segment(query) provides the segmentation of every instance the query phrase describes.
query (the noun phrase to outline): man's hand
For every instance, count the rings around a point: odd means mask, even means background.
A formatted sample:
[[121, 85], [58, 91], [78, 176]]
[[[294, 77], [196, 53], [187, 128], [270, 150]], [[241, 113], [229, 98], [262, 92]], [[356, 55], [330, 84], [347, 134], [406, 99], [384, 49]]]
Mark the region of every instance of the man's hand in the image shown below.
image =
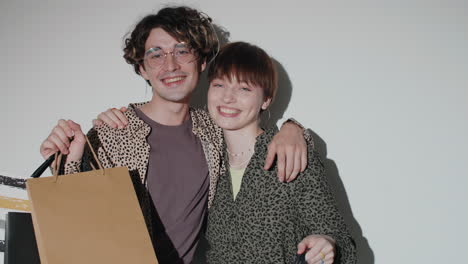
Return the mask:
[[335, 252], [335, 241], [331, 237], [324, 235], [309, 235], [301, 241], [298, 245], [298, 249], [297, 254], [302, 254], [307, 251], [305, 258], [308, 264], [331, 264], [334, 262]]
[[287, 122], [282, 126], [280, 131], [276, 134], [271, 142], [268, 146], [268, 152], [264, 167], [265, 170], [269, 169], [272, 165], [276, 155], [277, 161], [278, 175], [279, 181], [283, 182], [285, 181], [289, 182], [293, 180], [297, 177], [298, 173], [304, 171], [307, 165], [307, 146], [303, 134], [303, 129], [291, 122]]
[[72, 161], [78, 161], [82, 157], [86, 141], [85, 136], [82, 131], [80, 125], [76, 123], [71, 120], [66, 120], [60, 119], [58, 123], [53, 129], [45, 141], [41, 144], [40, 148], [40, 152], [44, 159], [46, 159], [59, 150], [62, 154], [67, 154], [67, 162]]
[[106, 111], [99, 114], [97, 119], [93, 119], [93, 125], [94, 127], [103, 125], [103, 123], [105, 123], [109, 126], [113, 128], [117, 128], [121, 129], [127, 126], [128, 124], [128, 120], [124, 114], [123, 114], [127, 109], [126, 107], [122, 107], [119, 109], [115, 108], [111, 108]]

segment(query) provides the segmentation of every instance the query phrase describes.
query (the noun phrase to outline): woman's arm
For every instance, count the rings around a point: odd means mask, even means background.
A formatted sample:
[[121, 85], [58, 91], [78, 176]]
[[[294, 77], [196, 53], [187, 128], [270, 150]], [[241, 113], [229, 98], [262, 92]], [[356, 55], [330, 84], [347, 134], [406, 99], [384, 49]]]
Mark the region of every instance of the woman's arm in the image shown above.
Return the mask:
[[[325, 168], [318, 154], [309, 149], [309, 162], [308, 167], [301, 176], [298, 177], [298, 183], [297, 188], [294, 194], [300, 221], [301, 230], [299, 230], [303, 238], [309, 235], [320, 235], [327, 240], [327, 237], [334, 241], [336, 254], [334, 254], [335, 263], [344, 263], [351, 264], [356, 263], [356, 251], [354, 242], [347, 228], [343, 218], [337, 208], [335, 200], [327, 181], [325, 174]], [[319, 251], [319, 255], [327, 253]], [[312, 251], [315, 255], [314, 257], [317, 258], [316, 252]], [[324, 256], [320, 256], [319, 260]]]

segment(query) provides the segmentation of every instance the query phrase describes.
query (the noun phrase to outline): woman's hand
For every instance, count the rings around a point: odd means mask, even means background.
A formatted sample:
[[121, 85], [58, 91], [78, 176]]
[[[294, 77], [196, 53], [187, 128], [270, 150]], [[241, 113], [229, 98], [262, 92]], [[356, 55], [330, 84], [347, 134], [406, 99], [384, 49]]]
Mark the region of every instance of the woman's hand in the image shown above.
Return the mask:
[[119, 109], [115, 108], [111, 108], [106, 111], [99, 114], [97, 118], [93, 120], [93, 125], [94, 127], [103, 125], [105, 123], [109, 126], [113, 128], [117, 128], [121, 129], [127, 126], [128, 124], [128, 120], [124, 114], [123, 114], [127, 109], [126, 107], [122, 107]]
[[335, 252], [335, 241], [331, 237], [324, 235], [309, 235], [301, 241], [298, 245], [298, 249], [297, 254], [302, 254], [307, 251], [305, 258], [308, 264], [331, 264], [334, 262]]
[[278, 176], [280, 182], [289, 182], [293, 180], [297, 177], [298, 173], [304, 171], [307, 165], [307, 146], [303, 134], [303, 129], [291, 122], [288, 122], [283, 125], [278, 133], [274, 137], [268, 146], [268, 152], [264, 167], [265, 170], [269, 169], [272, 165], [276, 155], [277, 160]]

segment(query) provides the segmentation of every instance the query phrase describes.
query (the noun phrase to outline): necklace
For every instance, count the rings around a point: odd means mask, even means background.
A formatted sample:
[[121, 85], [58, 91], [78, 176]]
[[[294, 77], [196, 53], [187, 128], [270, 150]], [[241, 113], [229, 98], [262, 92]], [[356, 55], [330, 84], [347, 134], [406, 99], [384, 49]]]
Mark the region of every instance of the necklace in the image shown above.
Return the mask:
[[255, 138], [253, 140], [249, 145], [253, 147], [248, 148], [248, 149], [241, 152], [235, 153], [231, 152], [227, 146], [226, 149], [228, 156], [233, 158], [234, 159], [238, 158], [243, 157], [245, 156], [245, 160], [243, 160], [240, 162], [236, 164], [233, 164], [229, 158], [229, 161], [228, 162], [230, 167], [235, 168], [237, 169], [242, 168], [249, 162], [253, 154], [254, 154]]
[[239, 153], [234, 153], [230, 152], [228, 148], [226, 148], [227, 151], [230, 156], [235, 157], [239, 157], [244, 155], [247, 154], [253, 153], [252, 149], [250, 148], [246, 150], [248, 151], [243, 151]]
[[[243, 156], [247, 154], [252, 154], [253, 152], [253, 148], [249, 148], [245, 151], [240, 152], [238, 153], [234, 153], [229, 150], [230, 149], [226, 147], [227, 153], [232, 157], [238, 157]], [[255, 145], [253, 144], [248, 144], [251, 145]]]
[[237, 164], [232, 164], [231, 161], [228, 162], [230, 167], [237, 169], [243, 168], [245, 164], [247, 164], [250, 160], [251, 156], [248, 157], [243, 161]]
[[250, 147], [247, 151], [245, 151], [238, 153], [230, 153], [228, 149], [226, 148], [227, 151], [230, 157], [231, 157], [234, 159], [244, 157], [245, 154], [245, 159], [240, 162], [236, 164], [231, 163], [231, 159], [229, 159], [229, 166], [235, 168], [240, 169], [238, 168], [243, 168], [245, 164], [247, 164], [250, 160], [254, 152]]

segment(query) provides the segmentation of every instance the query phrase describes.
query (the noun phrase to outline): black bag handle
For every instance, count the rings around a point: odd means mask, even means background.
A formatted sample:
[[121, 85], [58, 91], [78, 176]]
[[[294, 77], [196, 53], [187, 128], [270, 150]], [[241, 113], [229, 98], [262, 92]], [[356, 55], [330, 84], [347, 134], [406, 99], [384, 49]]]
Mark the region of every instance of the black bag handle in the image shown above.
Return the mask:
[[47, 168], [51, 165], [55, 158], [55, 154], [53, 154], [48, 158], [32, 173], [31, 177], [33, 178], [37, 178], [41, 176]]
[[[53, 162], [54, 161], [56, 156], [60, 156], [62, 154], [59, 152], [57, 152], [48, 157], [32, 174], [31, 177], [34, 178], [39, 178], [44, 172]], [[100, 169], [102, 170], [103, 168], [87, 136], [85, 134], [85, 138], [92, 154]], [[59, 164], [57, 164], [57, 172], [59, 168]], [[93, 168], [95, 171], [96, 167], [95, 169], [93, 165]]]

